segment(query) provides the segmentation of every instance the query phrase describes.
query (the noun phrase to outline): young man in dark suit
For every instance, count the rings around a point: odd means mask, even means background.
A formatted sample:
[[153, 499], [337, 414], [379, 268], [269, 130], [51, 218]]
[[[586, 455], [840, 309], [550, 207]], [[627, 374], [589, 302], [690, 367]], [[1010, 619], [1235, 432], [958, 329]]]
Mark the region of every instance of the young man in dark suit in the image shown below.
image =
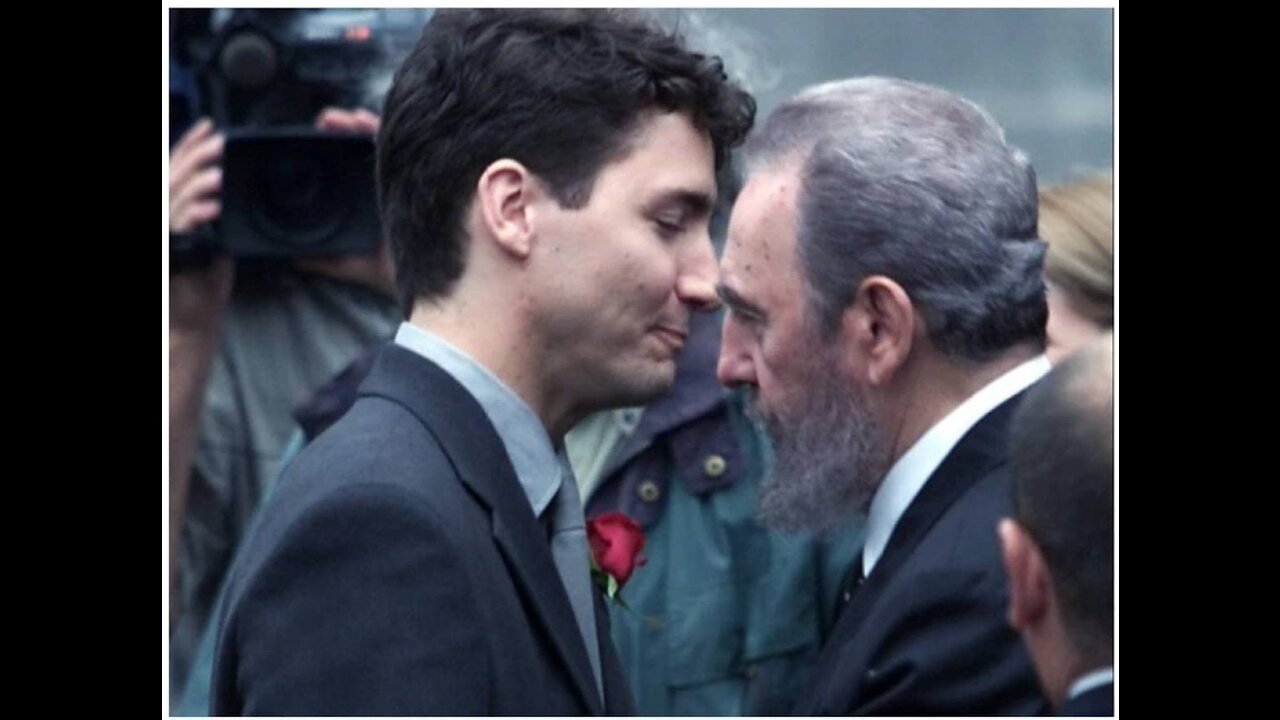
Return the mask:
[[377, 170], [384, 231], [392, 245], [405, 322], [375, 363], [351, 410], [300, 454], [280, 481], [231, 583], [214, 668], [213, 714], [336, 715], [626, 714], [633, 706], [613, 652], [602, 600], [591, 580], [581, 504], [561, 438], [578, 419], [601, 408], [642, 404], [670, 387], [692, 312], [715, 307], [715, 264], [707, 226], [716, 193], [715, 171], [752, 125], [754, 101], [726, 79], [718, 60], [689, 52], [678, 40], [632, 14], [603, 11], [441, 10], [397, 72], [382, 113]]
[[1060, 716], [1110, 716], [1114, 714], [1114, 397], [1113, 338], [1107, 333], [1055, 368], [1043, 383], [1032, 390], [1014, 418], [1011, 462], [1014, 478], [1014, 513], [1000, 523], [999, 532], [1010, 580], [1010, 624], [1021, 633], [1035, 663], [1042, 685]]
[[982, 108], [938, 88], [893, 79], [863, 78], [812, 87], [782, 105], [746, 144], [748, 180], [735, 205], [721, 268], [720, 296], [729, 307], [718, 370], [722, 383], [749, 386], [776, 453], [772, 477], [761, 490], [760, 511], [766, 522], [794, 530], [832, 527], [851, 512], [867, 511], [866, 543], [849, 572], [841, 614], [797, 707], [797, 714], [942, 715], [1037, 714], [1044, 706], [1028, 656], [1006, 622], [1005, 577], [994, 527], [1009, 506], [1010, 479], [1006, 467], [1009, 418], [1023, 391], [1049, 370], [1043, 354], [1046, 304], [1041, 272], [1045, 246], [1036, 238], [1037, 200], [1034, 174], [1025, 156], [1005, 143], [1002, 130]]

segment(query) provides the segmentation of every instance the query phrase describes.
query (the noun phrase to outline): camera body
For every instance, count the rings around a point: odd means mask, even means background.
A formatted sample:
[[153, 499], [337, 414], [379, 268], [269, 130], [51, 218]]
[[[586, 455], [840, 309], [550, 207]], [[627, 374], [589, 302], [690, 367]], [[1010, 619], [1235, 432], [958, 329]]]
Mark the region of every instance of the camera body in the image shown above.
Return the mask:
[[181, 238], [170, 244], [174, 267], [189, 266], [191, 257], [219, 249], [247, 259], [371, 253], [376, 249], [380, 232], [376, 203], [373, 138], [345, 133], [324, 133], [310, 127], [324, 106], [377, 108], [397, 62], [410, 48], [430, 11], [383, 9], [349, 10], [287, 10], [283, 9], [175, 10], [171, 12], [171, 137], [175, 140], [196, 117], [207, 113], [227, 135], [223, 158], [222, 212], [212, 231]]

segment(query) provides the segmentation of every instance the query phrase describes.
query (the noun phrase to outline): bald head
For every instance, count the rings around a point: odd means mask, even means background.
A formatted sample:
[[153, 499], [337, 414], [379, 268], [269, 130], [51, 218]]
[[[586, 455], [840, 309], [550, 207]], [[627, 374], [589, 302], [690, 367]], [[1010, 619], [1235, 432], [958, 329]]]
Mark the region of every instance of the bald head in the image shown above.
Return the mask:
[[1049, 567], [1054, 590], [1061, 603], [1063, 619], [1077, 653], [1086, 660], [1104, 661], [1110, 659], [1113, 645], [1114, 400], [1113, 334], [1108, 333], [1059, 365], [1029, 393], [1014, 419], [1012, 437], [1015, 518], [1037, 544]]

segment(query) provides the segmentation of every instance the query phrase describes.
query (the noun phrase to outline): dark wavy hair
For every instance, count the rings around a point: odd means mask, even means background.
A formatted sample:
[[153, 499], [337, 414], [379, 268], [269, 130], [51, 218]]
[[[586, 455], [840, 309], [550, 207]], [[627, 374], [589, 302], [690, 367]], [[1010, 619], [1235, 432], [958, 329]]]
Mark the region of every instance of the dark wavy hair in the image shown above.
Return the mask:
[[646, 111], [682, 112], [712, 137], [718, 169], [751, 128], [757, 108], [751, 96], [727, 78], [720, 60], [687, 50], [679, 37], [636, 12], [609, 10], [449, 10], [436, 11], [415, 47], [397, 71], [386, 99], [378, 141], [378, 187], [383, 229], [394, 251], [401, 304], [408, 315], [416, 298], [445, 296], [463, 273], [466, 241], [463, 218], [481, 173], [497, 158], [517, 159], [545, 182], [563, 208], [580, 208], [588, 202], [595, 179], [605, 164], [624, 155]]

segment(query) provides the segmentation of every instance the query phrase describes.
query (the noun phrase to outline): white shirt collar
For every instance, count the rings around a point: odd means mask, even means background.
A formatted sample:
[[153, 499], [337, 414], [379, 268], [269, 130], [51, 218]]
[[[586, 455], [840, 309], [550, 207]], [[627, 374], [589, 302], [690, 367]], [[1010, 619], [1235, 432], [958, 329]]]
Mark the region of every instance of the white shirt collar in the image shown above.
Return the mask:
[[1033, 384], [1050, 371], [1050, 363], [1043, 354], [1009, 370], [966, 399], [927, 431], [893, 465], [873, 497], [869, 513], [866, 539], [862, 555], [864, 576], [869, 576], [885, 549], [896, 524], [929, 478], [966, 433], [993, 409]]
[[494, 374], [465, 352], [433, 333], [406, 322], [402, 322], [395, 337], [395, 343], [432, 361], [461, 384], [479, 403], [493, 425], [503, 444], [521, 485], [536, 515], [541, 516], [560, 487], [562, 470], [561, 461], [553, 447], [544, 425], [524, 401]]
[[1072, 699], [1091, 690], [1109, 683], [1114, 683], [1114, 668], [1110, 666], [1094, 670], [1082, 676], [1073, 682], [1067, 694], [1067, 700]]

